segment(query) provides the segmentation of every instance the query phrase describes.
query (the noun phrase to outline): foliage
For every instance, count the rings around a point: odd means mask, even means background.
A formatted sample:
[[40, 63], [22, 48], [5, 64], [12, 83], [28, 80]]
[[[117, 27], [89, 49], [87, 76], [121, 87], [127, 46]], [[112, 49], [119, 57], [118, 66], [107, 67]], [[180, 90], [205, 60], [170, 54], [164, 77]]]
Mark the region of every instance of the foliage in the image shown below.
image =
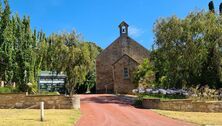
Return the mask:
[[191, 87], [189, 90], [189, 95], [191, 99], [201, 101], [207, 101], [218, 100], [222, 100], [222, 89], [217, 89], [219, 90], [214, 89], [210, 89], [209, 86], [206, 85], [204, 86], [197, 85], [196, 87]]
[[186, 99], [188, 98], [197, 101], [215, 101], [222, 100], [222, 88], [215, 90], [217, 89], [212, 89], [207, 86], [208, 85], [203, 86], [197, 85], [199, 86], [188, 88], [190, 89], [153, 89], [149, 88], [145, 89], [141, 88], [135, 89], [134, 88], [133, 93], [137, 95], [140, 100], [144, 98], [152, 98], [169, 99]]
[[37, 64], [36, 63], [37, 58], [35, 53], [37, 40], [36, 37], [36, 31], [32, 33], [30, 26], [30, 21], [29, 17], [23, 16], [25, 17], [21, 18], [16, 14], [17, 15], [11, 15], [11, 12], [9, 4], [7, 0], [4, 0], [4, 10], [1, 6], [0, 9], [0, 62], [0, 80], [5, 82], [7, 84], [11, 84], [15, 82], [21, 91], [27, 91], [28, 88], [27, 83], [32, 83], [36, 88], [38, 70], [36, 68]]
[[174, 95], [165, 94], [167, 95], [161, 94], [147, 94], [142, 97], [144, 98], [158, 98], [162, 100], [166, 100], [177, 99], [186, 99], [186, 96], [182, 95], [172, 94]]
[[151, 55], [151, 59], [154, 63], [156, 74], [156, 83], [163, 88], [179, 88], [195, 86], [200, 84], [204, 85], [208, 84], [211, 88], [217, 88], [222, 87], [221, 79], [221, 57], [222, 35], [222, 17], [214, 14], [202, 11], [203, 12], [193, 12], [183, 19], [180, 19], [174, 16], [167, 18], [157, 20], [154, 27], [155, 41], [154, 49]]
[[208, 7], [209, 5], [209, 10], [214, 13], [215, 11], [214, 5], [213, 1], [210, 1]]
[[146, 88], [149, 87], [153, 87], [154, 81], [154, 71], [153, 71], [154, 69], [152, 65], [149, 60], [150, 59], [145, 59], [143, 63], [139, 65], [137, 69], [134, 74], [134, 82], [137, 86]]
[[133, 93], [136, 94], [139, 100], [143, 100], [145, 98], [158, 98], [162, 100], [178, 99], [184, 99], [188, 98], [188, 94], [189, 95], [187, 91], [183, 89], [166, 89], [168, 90], [162, 89], [156, 89], [146, 88], [148, 89], [138, 88], [140, 89], [135, 89], [134, 88]]
[[58, 92], [50, 92], [45, 91], [41, 92], [34, 95], [60, 95], [60, 93]]
[[0, 93], [15, 93], [19, 91], [15, 88], [9, 87], [0, 87]]
[[51, 59], [47, 62], [48, 66], [47, 67], [53, 71], [61, 72], [62, 71], [66, 73], [67, 77], [67, 84], [66, 86], [70, 94], [72, 94], [78, 90], [78, 87], [84, 84], [90, 87], [90, 85], [95, 84], [95, 60], [100, 51], [98, 46], [97, 46], [93, 43], [87, 42], [83, 42], [80, 37], [81, 36], [74, 31], [70, 33], [54, 34], [50, 36], [48, 41], [50, 42], [48, 49], [48, 58]]
[[220, 3], [219, 8], [219, 14], [222, 14], [222, 3]]
[[140, 108], [144, 107], [143, 106], [142, 103], [144, 95], [145, 94], [139, 93], [135, 95], [137, 95], [137, 96], [134, 102], [134, 106]]
[[7, 87], [2, 88], [1, 86], [0, 91], [0, 93], [11, 93], [12, 92], [10, 88], [5, 88]]

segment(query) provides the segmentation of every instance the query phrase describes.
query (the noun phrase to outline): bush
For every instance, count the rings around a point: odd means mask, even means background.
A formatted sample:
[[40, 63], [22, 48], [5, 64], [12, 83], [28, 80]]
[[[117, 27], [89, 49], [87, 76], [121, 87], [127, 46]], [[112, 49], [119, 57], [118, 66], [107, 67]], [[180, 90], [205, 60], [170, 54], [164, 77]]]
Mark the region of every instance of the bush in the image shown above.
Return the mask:
[[1, 87], [0, 89], [0, 93], [11, 93], [11, 89], [5, 87]]
[[19, 91], [15, 88], [11, 87], [0, 87], [0, 93], [14, 93]]
[[133, 89], [135, 90], [131, 91], [139, 97], [139, 99], [144, 98], [153, 98], [170, 99], [183, 99], [188, 98], [199, 101], [207, 101], [222, 100], [222, 88], [220, 89], [212, 89], [208, 87], [210, 86], [201, 86], [199, 85], [194, 88], [192, 87], [188, 89], [153, 89], [149, 88], [145, 89], [143, 88]]
[[158, 98], [164, 100], [177, 99], [186, 99], [187, 97], [183, 95], [170, 94], [172, 95], [167, 94], [163, 95], [165, 94], [146, 94], [146, 96], [145, 94], [143, 98]]
[[145, 59], [143, 63], [139, 65], [137, 69], [134, 74], [133, 79], [133, 80], [137, 87], [142, 87], [146, 88], [149, 87], [149, 88], [154, 86], [155, 75], [153, 74], [155, 74], [153, 65], [150, 63], [149, 59]]
[[190, 98], [195, 99], [193, 100], [203, 101], [210, 100], [208, 101], [213, 100], [222, 100], [222, 89], [213, 89], [209, 88], [209, 86], [207, 85], [203, 86], [197, 85], [195, 88], [193, 87], [189, 89], [189, 94]]
[[137, 88], [139, 89], [134, 89], [133, 92], [135, 94], [139, 97], [137, 98], [142, 101], [142, 99], [147, 98], [158, 98], [163, 100], [176, 99], [184, 99], [188, 98], [188, 92], [186, 90], [180, 89], [153, 89], [147, 88], [149, 89]]
[[42, 92], [35, 94], [38, 95], [60, 95], [60, 93], [58, 92], [52, 92], [42, 91]]
[[134, 106], [140, 108], [142, 108], [142, 102], [144, 95], [145, 94], [137, 94], [137, 97], [135, 101], [134, 102]]

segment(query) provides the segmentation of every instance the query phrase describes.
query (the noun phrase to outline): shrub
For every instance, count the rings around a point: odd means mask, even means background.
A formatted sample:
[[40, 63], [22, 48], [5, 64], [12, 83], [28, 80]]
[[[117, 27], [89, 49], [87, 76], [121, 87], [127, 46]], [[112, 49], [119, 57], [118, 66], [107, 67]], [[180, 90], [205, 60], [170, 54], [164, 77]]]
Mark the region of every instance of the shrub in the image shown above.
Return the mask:
[[14, 93], [19, 91], [15, 88], [11, 87], [0, 87], [0, 93]]
[[11, 93], [11, 89], [4, 87], [0, 87], [0, 93]]
[[222, 100], [222, 89], [210, 89], [208, 85], [202, 86], [198, 85], [195, 87], [193, 87], [189, 89], [189, 94], [190, 98], [194, 99], [195, 100], [199, 100], [203, 101], [208, 100]]
[[137, 96], [136, 100], [134, 102], [134, 106], [140, 108], [142, 107], [142, 101], [144, 97], [144, 94], [140, 93], [138, 93]]
[[60, 93], [58, 92], [51, 92], [43, 91], [37, 94], [35, 95], [60, 95]]
[[154, 86], [155, 75], [153, 74], [155, 74], [153, 65], [150, 63], [149, 59], [145, 59], [143, 63], [140, 65], [138, 67], [134, 74], [134, 79], [133, 79], [135, 84], [136, 84], [137, 87], [145, 87], [145, 88], [149, 87], [149, 88]]
[[142, 88], [134, 89], [132, 92], [135, 94], [141, 99], [141, 95], [144, 98], [153, 98], [170, 99], [181, 99], [188, 98], [199, 101], [222, 100], [222, 88], [217, 90], [215, 89], [210, 89], [208, 85], [204, 86], [197, 85], [199, 86], [188, 88], [190, 89], [154, 89], [148, 88], [146, 89]]

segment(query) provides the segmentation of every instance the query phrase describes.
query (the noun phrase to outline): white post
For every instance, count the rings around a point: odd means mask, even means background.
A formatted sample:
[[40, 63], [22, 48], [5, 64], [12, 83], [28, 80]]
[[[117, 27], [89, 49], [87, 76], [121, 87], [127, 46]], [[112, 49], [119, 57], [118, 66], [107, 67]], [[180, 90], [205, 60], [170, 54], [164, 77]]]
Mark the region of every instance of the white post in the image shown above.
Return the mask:
[[44, 102], [40, 102], [40, 119], [43, 123], [44, 119]]

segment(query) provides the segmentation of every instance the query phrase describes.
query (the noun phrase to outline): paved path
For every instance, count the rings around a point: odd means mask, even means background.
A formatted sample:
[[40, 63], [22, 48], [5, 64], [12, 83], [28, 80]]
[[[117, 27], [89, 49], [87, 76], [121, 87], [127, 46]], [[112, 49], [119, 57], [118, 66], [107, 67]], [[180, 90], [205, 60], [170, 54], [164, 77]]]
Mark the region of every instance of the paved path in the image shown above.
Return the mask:
[[144, 109], [139, 109], [132, 106], [130, 100], [127, 100], [123, 98], [118, 97], [114, 95], [81, 95], [81, 111], [83, 115], [77, 123], [76, 126], [189, 126], [193, 125], [182, 121], [174, 120], [160, 115], [150, 110]]

